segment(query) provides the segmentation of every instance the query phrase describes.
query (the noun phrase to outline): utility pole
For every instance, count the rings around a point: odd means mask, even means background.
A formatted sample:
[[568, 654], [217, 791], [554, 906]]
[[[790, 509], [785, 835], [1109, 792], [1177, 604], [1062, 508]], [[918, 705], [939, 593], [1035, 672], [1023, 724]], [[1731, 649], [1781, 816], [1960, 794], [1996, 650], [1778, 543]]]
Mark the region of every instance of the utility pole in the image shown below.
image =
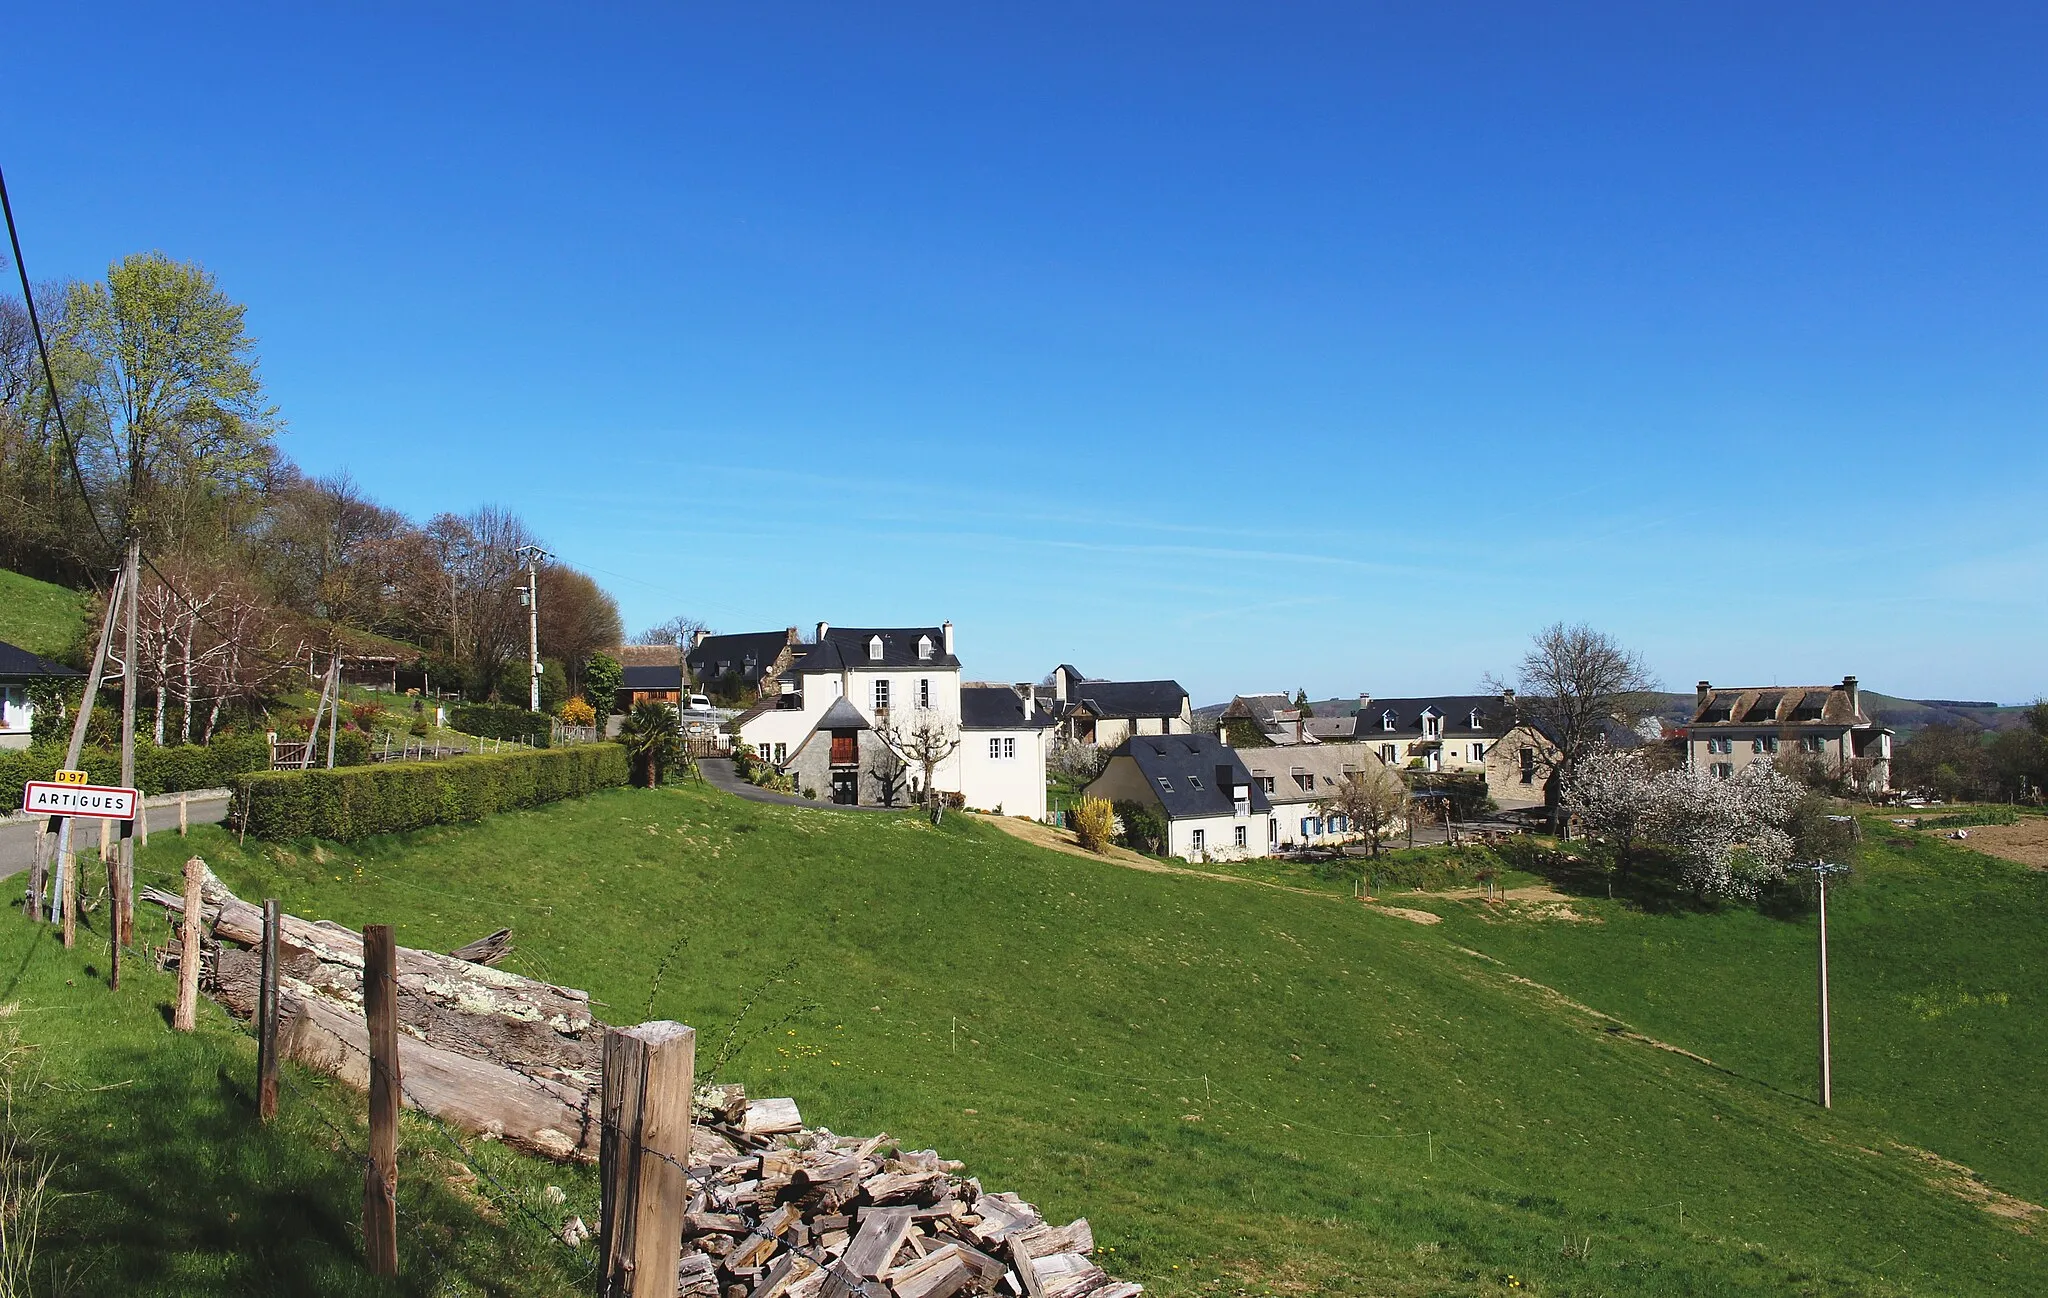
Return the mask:
[[[129, 536], [122, 596], [124, 623], [122, 728], [120, 784], [126, 788], [135, 788], [135, 728], [139, 682], [138, 636], [137, 632], [140, 553], [140, 535]], [[119, 851], [119, 877], [112, 907], [117, 948], [133, 942], [133, 885], [134, 821], [126, 823]], [[136, 810], [141, 812], [139, 795]]]
[[1792, 867], [1813, 872], [1818, 889], [1819, 941], [1818, 980], [1820, 1095], [1822, 1107], [1831, 1109], [1832, 1101], [1829, 988], [1827, 941], [1827, 883], [1829, 876], [1846, 873], [1849, 866], [1819, 861]]
[[540, 683], [542, 672], [537, 650], [538, 615], [537, 565], [551, 556], [539, 546], [530, 544], [519, 547], [519, 553], [526, 559], [528, 582], [522, 593], [522, 600], [529, 612], [530, 711], [540, 712]]

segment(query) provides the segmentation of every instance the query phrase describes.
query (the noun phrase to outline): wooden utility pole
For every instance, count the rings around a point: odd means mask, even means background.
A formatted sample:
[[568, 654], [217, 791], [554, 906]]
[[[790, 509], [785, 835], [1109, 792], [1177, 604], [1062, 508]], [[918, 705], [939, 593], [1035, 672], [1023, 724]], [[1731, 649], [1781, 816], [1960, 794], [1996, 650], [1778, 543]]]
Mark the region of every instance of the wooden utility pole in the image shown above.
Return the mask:
[[1832, 1108], [1829, 986], [1827, 943], [1827, 905], [1826, 872], [1817, 872], [1819, 935], [1818, 985], [1819, 989], [1819, 1050], [1821, 1102], [1824, 1108]]
[[279, 938], [282, 918], [280, 902], [274, 898], [265, 900], [258, 999], [258, 1112], [260, 1120], [267, 1122], [274, 1118], [277, 1109], [278, 1059], [278, 1014]]
[[[90, 717], [98, 691], [102, 682], [123, 585], [122, 573], [117, 572], [110, 587], [108, 602], [92, 665], [73, 724], [64, 765], [65, 769], [76, 769], [80, 759]], [[69, 817], [51, 817], [45, 833], [38, 836], [33, 857], [29, 885], [30, 914], [39, 919], [47, 890], [49, 850], [52, 838], [60, 833]]]
[[677, 1290], [683, 1217], [689, 1196], [685, 1167], [690, 1155], [690, 1108], [694, 1077], [694, 1029], [678, 1023], [658, 1021], [606, 1032], [602, 1057], [602, 1125], [600, 1141], [602, 1293], [608, 1298], [670, 1298]]
[[61, 877], [60, 882], [62, 917], [62, 941], [65, 948], [69, 949], [75, 946], [78, 902], [77, 868], [70, 846], [70, 834], [64, 833], [60, 837], [58, 868]]
[[[123, 617], [123, 681], [120, 786], [135, 788], [135, 727], [139, 689], [138, 600], [140, 553], [140, 536], [130, 536], [122, 594]], [[133, 945], [133, 821], [122, 837], [112, 897], [113, 928], [116, 949]]]
[[[389, 925], [367, 925], [363, 931], [363, 992], [370, 1056], [369, 1097], [370, 1132], [369, 1161], [364, 1171], [363, 1230], [370, 1271], [383, 1277], [398, 1275], [396, 1208], [398, 1110], [402, 1099], [397, 1016], [396, 949]], [[664, 1298], [675, 1292], [672, 1280]], [[677, 1221], [679, 1243], [681, 1221]]]
[[184, 865], [184, 907], [181, 934], [179, 989], [173, 1020], [174, 1030], [188, 1032], [195, 1030], [200, 970], [200, 943], [203, 903], [201, 883], [204, 866], [200, 858], [192, 857]]

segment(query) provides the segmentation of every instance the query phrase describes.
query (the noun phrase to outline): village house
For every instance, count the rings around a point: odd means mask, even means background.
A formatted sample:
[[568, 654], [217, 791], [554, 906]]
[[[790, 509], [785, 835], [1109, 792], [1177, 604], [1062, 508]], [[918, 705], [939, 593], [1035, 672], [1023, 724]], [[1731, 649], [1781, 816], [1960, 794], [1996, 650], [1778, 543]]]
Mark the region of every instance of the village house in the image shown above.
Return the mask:
[[1555, 768], [1556, 746], [1538, 727], [1523, 719], [1512, 690], [1494, 694], [1377, 699], [1365, 692], [1345, 717], [1300, 717], [1291, 706], [1266, 714], [1261, 709], [1266, 700], [1285, 696], [1242, 696], [1248, 720], [1270, 715], [1262, 730], [1270, 742], [1301, 744], [1357, 743], [1366, 746], [1384, 765], [1401, 771], [1476, 775], [1485, 781], [1490, 798], [1504, 810], [1543, 805], [1548, 777]]
[[692, 682], [707, 691], [717, 689], [730, 695], [759, 692], [765, 679], [775, 676], [787, 668], [802, 640], [797, 629], [793, 627], [777, 632], [718, 634], [698, 630], [684, 659]]
[[1349, 738], [1351, 728], [1347, 718], [1334, 727], [1327, 725], [1322, 729], [1330, 734], [1310, 730], [1305, 723], [1309, 721], [1288, 695], [1283, 692], [1236, 696], [1219, 716], [1219, 729], [1236, 736], [1240, 746], [1250, 746], [1253, 734], [1264, 744], [1282, 747], [1322, 742], [1325, 737]]
[[1131, 737], [1114, 750], [1102, 773], [1084, 790], [1086, 796], [1137, 803], [1156, 809], [1167, 824], [1166, 854], [1193, 861], [1243, 859], [1270, 855], [1273, 845], [1273, 805], [1255, 782], [1236, 751], [1212, 734], [1178, 733], [1170, 735]]
[[1060, 733], [1077, 742], [1111, 749], [1134, 735], [1186, 734], [1193, 729], [1191, 704], [1187, 692], [1174, 680], [1157, 680], [1120, 682], [1087, 678], [1069, 664], [1061, 664], [1053, 672], [1049, 699], [1042, 700], [1058, 721]]
[[1267, 839], [1274, 849], [1329, 845], [1348, 841], [1358, 833], [1343, 815], [1327, 807], [1345, 782], [1384, 769], [1385, 764], [1371, 746], [1346, 742], [1246, 748], [1237, 751], [1255, 786], [1271, 804]]
[[38, 680], [80, 678], [83, 673], [50, 661], [11, 644], [0, 642], [0, 749], [17, 749], [29, 747], [32, 739], [34, 711], [29, 687]]
[[967, 808], [1044, 818], [1048, 738], [1057, 720], [1039, 710], [1034, 690], [1003, 685], [963, 685], [950, 621], [934, 628], [836, 628], [820, 622], [813, 643], [789, 645], [786, 665], [761, 679], [762, 696], [730, 725], [735, 742], [794, 777], [799, 793], [846, 805], [906, 805], [919, 797], [923, 771], [909, 745], [913, 731], [926, 728], [952, 747], [931, 777], [938, 793], [957, 794]]
[[1688, 767], [1729, 779], [1753, 762], [1792, 755], [1819, 762], [1825, 770], [1868, 792], [1888, 792], [1894, 731], [1876, 725], [1863, 711], [1857, 677], [1846, 675], [1838, 686], [1715, 687], [1708, 681], [1697, 682], [1695, 710], [1683, 736]]

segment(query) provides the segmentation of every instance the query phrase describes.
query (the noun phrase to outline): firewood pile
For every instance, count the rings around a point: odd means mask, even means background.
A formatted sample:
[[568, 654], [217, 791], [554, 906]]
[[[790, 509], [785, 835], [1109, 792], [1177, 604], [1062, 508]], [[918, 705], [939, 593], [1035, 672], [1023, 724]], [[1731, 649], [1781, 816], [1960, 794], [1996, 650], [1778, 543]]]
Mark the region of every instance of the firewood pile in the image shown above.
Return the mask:
[[1033, 1298], [1133, 1298], [1143, 1287], [1114, 1280], [1091, 1260], [1095, 1242], [1086, 1218], [1056, 1227], [1015, 1194], [984, 1191], [978, 1179], [961, 1175], [964, 1166], [930, 1151], [902, 1150], [884, 1134], [860, 1140], [804, 1127], [791, 1100], [747, 1101], [740, 1087], [700, 1089], [693, 1110], [691, 1197], [684, 1220], [684, 1255], [678, 1294], [701, 1298], [740, 1294], [753, 1298], [951, 1298], [957, 1295], [1005, 1294]]

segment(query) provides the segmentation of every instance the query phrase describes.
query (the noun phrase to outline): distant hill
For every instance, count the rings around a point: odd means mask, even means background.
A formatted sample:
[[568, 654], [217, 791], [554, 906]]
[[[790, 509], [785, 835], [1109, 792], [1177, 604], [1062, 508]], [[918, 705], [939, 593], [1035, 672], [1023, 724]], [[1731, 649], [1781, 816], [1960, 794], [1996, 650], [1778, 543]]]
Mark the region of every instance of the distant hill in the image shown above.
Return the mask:
[[[1945, 723], [1971, 729], [1997, 731], [2022, 726], [2025, 706], [2003, 706], [1989, 701], [1911, 700], [1865, 690], [1862, 695], [1864, 711], [1875, 721], [1904, 735], [1933, 723]], [[1675, 726], [1689, 721], [1696, 700], [1693, 693], [1659, 693], [1656, 714]], [[1357, 709], [1356, 695], [1312, 701], [1310, 705], [1316, 716], [1346, 716]], [[1194, 711], [1197, 717], [1217, 716], [1228, 706], [1228, 702], [1206, 705]]]
[[58, 661], [71, 658], [85, 626], [90, 598], [88, 594], [41, 581], [0, 568], [0, 641]]

